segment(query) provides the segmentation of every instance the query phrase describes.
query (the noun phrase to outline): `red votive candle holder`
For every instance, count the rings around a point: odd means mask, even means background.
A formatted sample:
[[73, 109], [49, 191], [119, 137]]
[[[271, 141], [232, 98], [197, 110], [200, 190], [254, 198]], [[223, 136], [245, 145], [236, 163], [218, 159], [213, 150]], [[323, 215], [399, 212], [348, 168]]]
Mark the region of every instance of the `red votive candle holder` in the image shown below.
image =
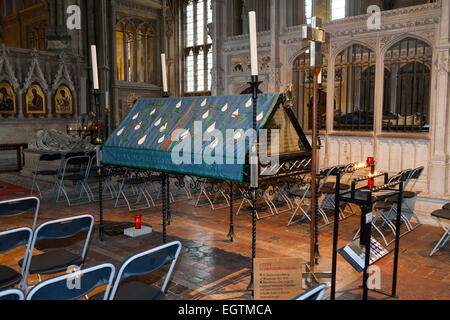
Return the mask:
[[369, 167], [373, 167], [374, 165], [374, 157], [368, 157], [367, 160], [367, 164]]
[[373, 179], [369, 179], [368, 181], [368, 185], [369, 189], [371, 189], [375, 187], [375, 181]]
[[142, 226], [142, 216], [135, 216], [135, 228], [136, 230], [140, 230]]

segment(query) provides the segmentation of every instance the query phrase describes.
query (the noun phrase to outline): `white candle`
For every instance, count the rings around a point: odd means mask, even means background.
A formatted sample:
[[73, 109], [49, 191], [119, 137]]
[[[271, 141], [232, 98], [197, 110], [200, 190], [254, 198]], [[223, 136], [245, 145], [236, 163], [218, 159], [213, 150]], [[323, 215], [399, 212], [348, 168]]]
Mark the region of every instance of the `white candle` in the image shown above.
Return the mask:
[[105, 107], [108, 108], [109, 108], [109, 91], [106, 91], [105, 94]]
[[91, 49], [92, 67], [93, 81], [93, 85], [95, 90], [98, 90], [99, 88], [98, 69], [97, 59], [97, 55], [96, 46], [92, 44]]
[[161, 53], [162, 70], [163, 88], [163, 92], [168, 92], [167, 74], [166, 57], [164, 53], [162, 55]]
[[322, 72], [321, 70], [318, 76], [318, 84], [322, 84]]
[[256, 12], [252, 11], [248, 13], [250, 14], [249, 15], [250, 44], [251, 62], [251, 71], [253, 76], [258, 76], [258, 60], [257, 39], [256, 17]]

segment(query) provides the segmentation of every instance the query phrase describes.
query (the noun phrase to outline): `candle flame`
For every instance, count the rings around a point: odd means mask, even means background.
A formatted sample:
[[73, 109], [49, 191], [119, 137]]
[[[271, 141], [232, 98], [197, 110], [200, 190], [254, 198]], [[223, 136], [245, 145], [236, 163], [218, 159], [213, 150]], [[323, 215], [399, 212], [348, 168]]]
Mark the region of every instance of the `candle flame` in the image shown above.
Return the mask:
[[357, 169], [366, 167], [366, 164], [364, 163], [357, 163], [359, 164], [355, 164], [355, 168]]

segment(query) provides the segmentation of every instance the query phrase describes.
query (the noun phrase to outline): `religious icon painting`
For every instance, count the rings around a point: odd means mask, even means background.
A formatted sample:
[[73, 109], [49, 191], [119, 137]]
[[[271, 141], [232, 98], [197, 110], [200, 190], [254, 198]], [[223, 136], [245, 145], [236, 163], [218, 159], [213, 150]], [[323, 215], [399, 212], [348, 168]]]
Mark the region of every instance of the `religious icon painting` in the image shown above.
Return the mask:
[[55, 113], [57, 114], [64, 115], [68, 115], [73, 114], [73, 99], [71, 91], [67, 86], [63, 85], [58, 88], [58, 89], [55, 95]]
[[16, 97], [13, 89], [8, 83], [4, 82], [0, 83], [0, 114], [8, 114], [6, 115], [16, 114]]
[[42, 89], [39, 85], [35, 84], [31, 85], [27, 92], [26, 97], [26, 113], [29, 114], [46, 114], [46, 102], [45, 95]]

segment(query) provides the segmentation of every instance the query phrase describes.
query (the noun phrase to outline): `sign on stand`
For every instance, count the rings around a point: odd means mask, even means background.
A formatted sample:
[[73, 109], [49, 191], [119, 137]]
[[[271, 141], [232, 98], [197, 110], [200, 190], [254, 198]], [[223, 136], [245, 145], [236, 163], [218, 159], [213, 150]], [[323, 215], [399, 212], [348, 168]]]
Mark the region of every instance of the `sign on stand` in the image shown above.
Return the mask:
[[254, 259], [254, 278], [254, 300], [289, 300], [299, 295], [303, 292], [302, 285], [302, 267], [303, 263], [302, 259], [294, 258], [267, 258], [263, 259]]

